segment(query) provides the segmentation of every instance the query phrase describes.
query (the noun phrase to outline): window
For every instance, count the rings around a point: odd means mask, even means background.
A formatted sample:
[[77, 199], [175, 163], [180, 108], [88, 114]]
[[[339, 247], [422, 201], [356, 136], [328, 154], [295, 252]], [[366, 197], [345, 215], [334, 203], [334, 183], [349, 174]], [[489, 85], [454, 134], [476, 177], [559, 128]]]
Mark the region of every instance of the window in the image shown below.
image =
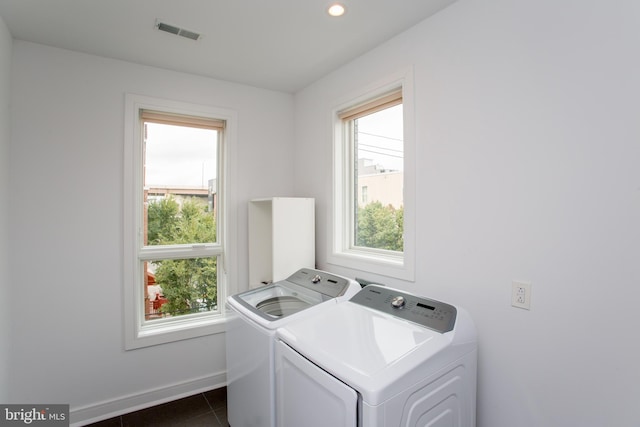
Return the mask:
[[415, 229], [413, 223], [413, 178], [415, 174], [413, 163], [414, 138], [411, 129], [413, 110], [409, 88], [411, 84], [410, 74], [396, 81], [385, 85], [380, 89], [369, 91], [334, 110], [335, 135], [334, 140], [334, 190], [333, 241], [328, 262], [348, 267], [413, 281], [414, 271], [414, 241]]
[[354, 248], [387, 250], [402, 253], [403, 249], [403, 162], [404, 156], [402, 94], [400, 89], [387, 95], [341, 113], [345, 142], [353, 154], [354, 168], [348, 171], [355, 188], [360, 188], [361, 194], [355, 194], [348, 199], [353, 202], [353, 215], [349, 217], [351, 233], [349, 245]]
[[124, 240], [126, 349], [130, 349], [213, 333], [222, 331], [222, 309], [227, 280], [224, 267], [226, 250], [225, 227], [225, 149], [229, 121], [235, 118], [229, 111], [129, 95], [127, 101], [125, 148], [125, 233]]

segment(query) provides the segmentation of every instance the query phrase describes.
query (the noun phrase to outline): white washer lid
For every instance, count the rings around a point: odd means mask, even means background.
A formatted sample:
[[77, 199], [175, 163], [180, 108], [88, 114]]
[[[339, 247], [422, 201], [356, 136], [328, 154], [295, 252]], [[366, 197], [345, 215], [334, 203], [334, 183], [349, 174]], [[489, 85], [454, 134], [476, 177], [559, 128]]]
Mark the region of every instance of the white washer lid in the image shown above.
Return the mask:
[[[360, 291], [361, 287], [356, 281], [319, 270], [301, 269], [286, 280], [275, 282], [269, 285], [235, 294], [227, 298], [227, 305], [238, 313], [250, 319], [257, 324], [267, 329], [274, 330], [294, 319], [314, 314], [324, 306], [349, 299]], [[299, 311], [280, 317], [273, 317], [260, 311], [256, 306], [262, 302], [279, 297], [293, 297], [308, 305]], [[333, 298], [331, 291], [334, 295], [338, 290], [343, 293]], [[320, 281], [316, 283], [313, 276], [320, 277]], [[305, 281], [314, 284], [304, 286]], [[318, 287], [321, 291], [315, 290], [314, 287]]]
[[[448, 352], [455, 335], [455, 330], [444, 334], [429, 329], [417, 324], [348, 301], [328, 308], [318, 315], [288, 324], [277, 331], [277, 336], [308, 359], [358, 391], [369, 405], [377, 405], [410, 386], [427, 377], [460, 355], [460, 348], [452, 352]], [[462, 353], [470, 351], [467, 347]]]

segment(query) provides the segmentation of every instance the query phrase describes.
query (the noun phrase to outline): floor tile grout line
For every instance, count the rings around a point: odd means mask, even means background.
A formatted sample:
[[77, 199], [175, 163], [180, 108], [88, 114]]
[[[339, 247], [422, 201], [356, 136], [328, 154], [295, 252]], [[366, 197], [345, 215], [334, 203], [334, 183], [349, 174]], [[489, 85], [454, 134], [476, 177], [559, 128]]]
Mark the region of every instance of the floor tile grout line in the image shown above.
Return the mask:
[[202, 393], [202, 394], [205, 399], [218, 423], [221, 427], [224, 427], [222, 421], [216, 412], [216, 410], [214, 409], [212, 404], [207, 397], [205, 393]]
[[213, 407], [211, 403], [207, 397], [205, 393], [201, 393], [206, 402], [209, 407], [211, 412], [214, 416], [218, 423], [218, 424], [222, 425], [221, 421], [220, 420], [217, 416]]
[[211, 410], [211, 411], [215, 413], [215, 411], [211, 403], [207, 397], [205, 393], [201, 393], [208, 405]]
[[207, 403], [211, 411], [218, 423], [218, 424], [222, 425], [222, 424], [215, 411], [212, 404], [211, 403], [204, 392], [202, 395]]
[[[208, 400], [204, 394], [205, 393], [199, 393], [202, 398], [203, 398], [210, 410], [206, 412], [200, 413], [202, 414], [190, 415], [186, 416], [186, 418], [182, 421], [188, 422], [196, 418], [200, 417], [209, 413], [213, 413], [213, 414], [215, 418], [215, 413], [212, 408], [211, 410], [211, 406], [208, 401]], [[194, 397], [198, 395], [199, 394], [197, 394], [187, 397], [188, 398]], [[169, 402], [169, 403], [176, 402], [178, 401], [171, 401], [173, 402]], [[177, 400], [181, 400], [183, 399], [179, 399]]]

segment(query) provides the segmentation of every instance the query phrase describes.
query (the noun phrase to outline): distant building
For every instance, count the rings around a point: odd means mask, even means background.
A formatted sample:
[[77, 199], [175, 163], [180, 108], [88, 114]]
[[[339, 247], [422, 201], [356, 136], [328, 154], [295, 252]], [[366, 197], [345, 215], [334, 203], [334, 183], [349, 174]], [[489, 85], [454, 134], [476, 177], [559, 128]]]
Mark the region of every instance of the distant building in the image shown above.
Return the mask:
[[164, 199], [171, 194], [175, 199], [180, 205], [184, 199], [196, 198], [204, 201], [208, 204], [208, 209], [211, 213], [215, 210], [217, 203], [217, 179], [209, 179], [207, 188], [199, 188], [180, 186], [151, 186], [145, 189], [144, 199], [150, 202]]
[[364, 206], [370, 203], [379, 202], [384, 206], [390, 205], [397, 209], [403, 206], [403, 171], [385, 169], [380, 165], [376, 164], [370, 159], [358, 159], [358, 165], [357, 188], [357, 198], [359, 206]]

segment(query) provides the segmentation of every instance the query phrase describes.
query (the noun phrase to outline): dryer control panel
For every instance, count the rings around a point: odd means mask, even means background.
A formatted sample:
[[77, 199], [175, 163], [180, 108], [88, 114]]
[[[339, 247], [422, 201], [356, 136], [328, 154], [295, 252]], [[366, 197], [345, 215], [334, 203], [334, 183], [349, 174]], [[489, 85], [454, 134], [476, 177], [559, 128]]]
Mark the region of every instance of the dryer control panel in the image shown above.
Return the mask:
[[350, 301], [385, 313], [400, 318], [419, 324], [427, 328], [443, 333], [453, 330], [455, 324], [457, 311], [454, 306], [441, 302], [417, 296], [393, 289], [374, 285], [368, 285], [351, 298]]

